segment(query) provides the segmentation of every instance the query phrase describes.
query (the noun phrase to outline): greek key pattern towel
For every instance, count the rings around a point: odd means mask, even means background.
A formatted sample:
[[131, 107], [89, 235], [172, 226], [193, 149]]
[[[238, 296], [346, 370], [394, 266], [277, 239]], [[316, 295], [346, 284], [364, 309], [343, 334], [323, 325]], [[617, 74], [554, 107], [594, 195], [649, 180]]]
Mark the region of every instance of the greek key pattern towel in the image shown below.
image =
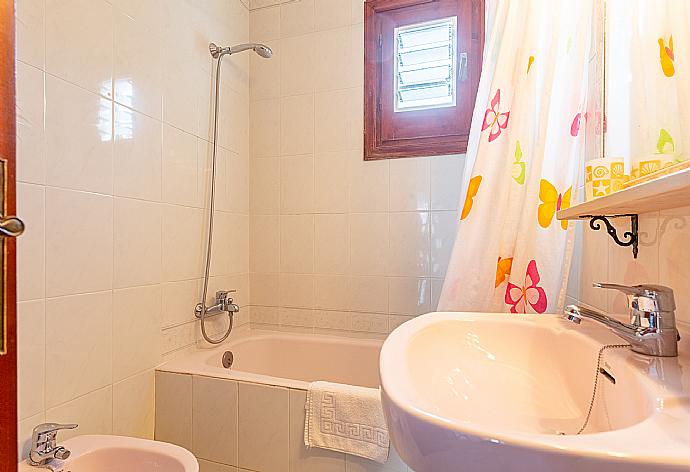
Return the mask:
[[381, 405], [379, 390], [370, 388], [319, 381], [311, 383], [307, 393], [304, 437], [306, 446], [323, 448], [355, 455], [384, 463], [388, 459], [389, 437]]

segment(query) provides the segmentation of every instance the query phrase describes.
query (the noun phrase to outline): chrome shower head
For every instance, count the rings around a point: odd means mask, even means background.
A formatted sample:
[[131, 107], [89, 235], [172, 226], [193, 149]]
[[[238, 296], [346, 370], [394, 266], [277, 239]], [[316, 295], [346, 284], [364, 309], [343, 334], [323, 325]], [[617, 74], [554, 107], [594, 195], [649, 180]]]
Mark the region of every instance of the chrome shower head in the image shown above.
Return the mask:
[[230, 47], [222, 48], [213, 43], [210, 43], [209, 48], [211, 54], [213, 58], [218, 58], [220, 55], [225, 54], [231, 55], [248, 50], [253, 50], [259, 55], [264, 58], [272, 58], [272, 50], [266, 45], [255, 43], [246, 43]]

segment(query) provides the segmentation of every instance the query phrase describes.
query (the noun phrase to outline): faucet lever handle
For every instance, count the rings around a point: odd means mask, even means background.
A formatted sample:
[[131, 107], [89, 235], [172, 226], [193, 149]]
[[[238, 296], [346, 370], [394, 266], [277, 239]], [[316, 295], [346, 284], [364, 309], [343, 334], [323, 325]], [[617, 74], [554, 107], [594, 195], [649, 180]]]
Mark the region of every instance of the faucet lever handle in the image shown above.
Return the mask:
[[60, 430], [70, 429], [74, 429], [78, 427], [78, 424], [70, 424], [47, 423], [40, 424], [33, 429], [33, 435], [41, 435], [56, 432]]
[[629, 299], [630, 308], [647, 312], [670, 312], [676, 309], [673, 291], [670, 287], [660, 285], [644, 284], [630, 286], [618, 284], [600, 283], [594, 283], [593, 287], [608, 289], [615, 289], [627, 295]]

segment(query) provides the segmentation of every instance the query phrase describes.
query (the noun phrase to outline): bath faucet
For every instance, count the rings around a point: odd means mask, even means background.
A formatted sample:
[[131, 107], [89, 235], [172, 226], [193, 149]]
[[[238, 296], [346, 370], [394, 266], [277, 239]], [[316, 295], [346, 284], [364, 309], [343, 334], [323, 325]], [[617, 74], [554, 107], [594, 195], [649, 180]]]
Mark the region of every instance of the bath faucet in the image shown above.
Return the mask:
[[593, 287], [618, 290], [627, 295], [630, 312], [630, 323], [624, 323], [595, 310], [584, 307], [573, 305], [567, 306], [565, 310], [565, 318], [577, 324], [581, 323], [582, 318], [587, 318], [606, 326], [630, 344], [633, 351], [650, 356], [665, 357], [677, 356], [680, 337], [676, 327], [674, 311], [676, 307], [672, 289], [668, 287], [656, 285], [643, 285], [629, 286], [614, 284], [594, 283]]
[[66, 429], [73, 429], [77, 428], [78, 424], [67, 424], [46, 423], [37, 425], [33, 430], [31, 448], [28, 461], [31, 466], [50, 468], [49, 465], [54, 459], [63, 460], [67, 459], [70, 455], [70, 451], [61, 446], [57, 446], [56, 439], [58, 431]]
[[202, 312], [204, 310], [206, 315], [212, 315], [224, 312], [231, 314], [239, 312], [240, 310], [239, 306], [233, 303], [233, 299], [227, 294], [236, 292], [236, 290], [232, 290], [228, 291], [216, 291], [216, 304], [205, 308], [202, 303], [198, 303], [195, 308], [195, 314], [197, 318], [201, 318]]

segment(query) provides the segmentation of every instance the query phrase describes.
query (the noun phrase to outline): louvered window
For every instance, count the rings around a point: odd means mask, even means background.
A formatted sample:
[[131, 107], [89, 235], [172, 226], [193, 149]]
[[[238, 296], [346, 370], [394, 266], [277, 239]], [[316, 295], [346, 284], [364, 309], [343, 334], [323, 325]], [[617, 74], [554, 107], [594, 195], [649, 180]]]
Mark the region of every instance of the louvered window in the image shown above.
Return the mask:
[[365, 38], [364, 71], [364, 160], [440, 155], [460, 154], [466, 151], [475, 100], [480, 77], [484, 34], [484, 0], [365, 0], [364, 34]]
[[457, 39], [457, 16], [434, 21], [394, 28], [395, 42], [395, 98], [394, 103], [396, 112], [451, 106], [456, 104], [456, 83], [455, 79], [457, 64], [456, 45]]

